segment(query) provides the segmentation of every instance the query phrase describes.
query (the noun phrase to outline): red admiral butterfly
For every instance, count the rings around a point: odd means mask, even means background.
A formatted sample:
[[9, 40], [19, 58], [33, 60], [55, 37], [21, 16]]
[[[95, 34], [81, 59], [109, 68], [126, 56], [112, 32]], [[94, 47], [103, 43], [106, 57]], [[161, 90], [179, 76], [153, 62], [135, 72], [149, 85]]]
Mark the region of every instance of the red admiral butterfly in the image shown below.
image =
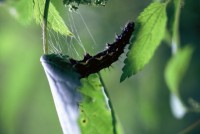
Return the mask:
[[108, 48], [102, 52], [101, 52], [94, 56], [92, 56], [87, 53], [84, 57], [84, 59], [79, 61], [72, 59], [70, 59], [71, 64], [72, 64], [75, 69], [81, 76], [81, 78], [87, 77], [89, 75], [93, 73], [97, 73], [98, 72], [102, 69], [108, 67], [113, 63], [118, 60], [119, 56], [124, 52], [124, 49], [127, 44], [129, 44], [130, 39], [134, 30], [134, 22], [129, 22], [125, 27], [122, 32], [121, 35], [117, 36], [116, 37], [115, 42], [111, 44], [108, 44]]

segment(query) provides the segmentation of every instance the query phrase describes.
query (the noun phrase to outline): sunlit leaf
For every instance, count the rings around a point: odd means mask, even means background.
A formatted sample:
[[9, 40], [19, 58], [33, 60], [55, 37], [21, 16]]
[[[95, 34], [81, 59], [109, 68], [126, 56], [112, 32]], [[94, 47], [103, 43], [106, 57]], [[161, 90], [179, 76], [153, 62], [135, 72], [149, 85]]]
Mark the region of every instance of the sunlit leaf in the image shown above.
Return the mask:
[[165, 31], [166, 23], [167, 19], [166, 12], [166, 3], [159, 3], [155, 2], [150, 5], [141, 13], [136, 22], [136, 31], [134, 32], [134, 36], [132, 42], [131, 40], [132, 43], [129, 48], [130, 50], [127, 55], [127, 59], [124, 60], [125, 65], [123, 69], [123, 73], [121, 77], [121, 81], [122, 81], [141, 70], [149, 61], [152, 57], [155, 52], [155, 51], [163, 38]]
[[[79, 75], [75, 72], [73, 67], [68, 60], [67, 57], [63, 57], [53, 54], [50, 55], [46, 55], [42, 56], [41, 61], [47, 76], [51, 89], [55, 103], [60, 122], [64, 133], [79, 133], [79, 128], [77, 122], [78, 114], [79, 116], [79, 125], [83, 134], [89, 134], [93, 133], [97, 134], [103, 133], [112, 134], [116, 125], [113, 123], [111, 111], [108, 103], [108, 99], [105, 93], [97, 74], [90, 75], [88, 78], [81, 79], [82, 86], [80, 83]], [[117, 127], [118, 127], [116, 131], [121, 131], [120, 125], [118, 122]], [[77, 87], [80, 87], [80, 90], [77, 90]], [[79, 107], [79, 112], [78, 110]]]
[[83, 95], [83, 102], [82, 102], [79, 104], [80, 110], [79, 125], [80, 123], [81, 130], [83, 134], [113, 134], [112, 119], [110, 110], [108, 104], [107, 106], [106, 98], [107, 98], [104, 94], [104, 90], [97, 75], [96, 74], [92, 74], [87, 78], [82, 79], [82, 82], [83, 86], [80, 90], [80, 91]]
[[193, 50], [190, 46], [187, 46], [177, 52], [177, 54], [172, 57], [168, 63], [166, 68], [165, 71], [165, 80], [171, 92], [175, 94], [176, 95], [178, 95], [179, 90], [179, 86], [182, 79], [188, 67], [192, 54]]
[[[68, 36], [72, 36], [72, 33], [71, 33], [61, 17], [56, 9], [52, 3], [50, 3], [48, 15], [48, 27], [53, 29], [55, 32], [59, 32], [60, 34]], [[42, 24], [43, 20], [43, 15], [45, 3], [44, 0], [34, 0], [34, 18], [35, 18], [37, 23], [40, 24]]]

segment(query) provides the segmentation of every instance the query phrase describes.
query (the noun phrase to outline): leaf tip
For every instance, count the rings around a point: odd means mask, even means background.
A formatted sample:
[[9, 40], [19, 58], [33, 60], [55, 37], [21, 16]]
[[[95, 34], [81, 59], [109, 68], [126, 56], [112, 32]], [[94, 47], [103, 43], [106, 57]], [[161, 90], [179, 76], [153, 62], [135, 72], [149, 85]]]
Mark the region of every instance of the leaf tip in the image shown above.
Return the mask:
[[71, 37], [75, 37], [73, 33], [69, 31], [67, 35]]
[[124, 66], [122, 70], [123, 72], [120, 78], [120, 83], [121, 83], [128, 77], [129, 77], [127, 73], [128, 73], [126, 70], [126, 66]]
[[124, 72], [120, 78], [120, 83], [122, 83], [126, 78], [126, 76], [124, 76]]

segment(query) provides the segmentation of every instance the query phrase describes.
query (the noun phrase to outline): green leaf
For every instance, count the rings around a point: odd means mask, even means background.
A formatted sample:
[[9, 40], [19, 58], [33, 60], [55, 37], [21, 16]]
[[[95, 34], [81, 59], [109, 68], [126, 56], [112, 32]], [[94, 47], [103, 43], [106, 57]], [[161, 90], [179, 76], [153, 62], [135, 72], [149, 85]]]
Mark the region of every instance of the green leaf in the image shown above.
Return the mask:
[[193, 50], [190, 46], [187, 46], [182, 49], [179, 50], [176, 55], [173, 56], [168, 63], [166, 68], [165, 71], [165, 80], [169, 88], [172, 93], [178, 96], [179, 94], [179, 86], [182, 79], [188, 67], [192, 54]]
[[93, 74], [86, 78], [82, 79], [82, 81], [81, 81], [83, 86], [80, 90], [80, 91], [83, 95], [83, 101], [79, 103], [80, 112], [79, 123], [83, 134], [113, 134], [112, 120], [111, 113], [111, 112], [107, 104], [104, 93], [103, 88], [100, 82], [99, 78], [97, 74]]
[[[69, 30], [67, 26], [65, 24], [62, 18], [59, 14], [58, 12], [52, 3], [51, 2], [49, 6], [48, 19], [48, 27], [53, 29], [56, 32], [58, 32], [63, 35], [69, 36], [73, 36], [73, 35]], [[44, 0], [34, 0], [34, 19], [35, 17], [36, 21], [38, 24], [42, 24], [43, 22], [43, 15], [45, 3]]]
[[134, 36], [131, 42], [133, 42], [132, 43], [129, 48], [130, 50], [127, 55], [127, 59], [124, 60], [125, 65], [123, 68], [123, 73], [121, 77], [120, 81], [122, 81], [141, 70], [150, 60], [152, 57], [154, 53], [164, 36], [167, 18], [166, 13], [166, 3], [159, 3], [155, 2], [150, 5], [141, 13], [136, 22], [136, 29], [134, 33], [133, 32]]
[[[53, 96], [58, 96], [54, 98], [56, 108], [63, 109], [60, 115], [60, 110], [57, 111], [61, 122], [61, 126], [66, 126], [66, 124], [62, 124], [62, 120], [64, 119], [64, 122], [68, 122], [67, 127], [63, 127], [63, 131], [70, 131], [70, 127], [72, 132], [77, 132], [74, 130], [78, 130], [76, 126], [77, 122], [76, 118], [70, 116], [76, 116], [79, 112], [79, 125], [83, 134], [99, 134], [104, 133], [109, 134], [113, 134], [115, 128], [117, 127], [116, 131], [122, 132], [120, 124], [114, 120], [108, 103], [108, 99], [101, 84], [100, 80], [97, 74], [90, 75], [88, 78], [81, 79], [82, 86], [80, 88], [80, 81], [79, 76], [74, 69], [68, 60], [69, 56], [63, 56], [61, 59], [60, 55], [51, 54], [49, 55], [43, 55], [40, 61], [41, 61], [47, 76], [51, 89]], [[64, 96], [66, 101], [60, 102], [60, 98], [63, 98]], [[63, 114], [67, 114], [64, 116], [69, 118], [63, 119]], [[79, 90], [75, 90], [79, 87]], [[70, 112], [68, 111], [70, 108]], [[65, 108], [58, 108], [63, 107]], [[117, 125], [114, 127], [112, 126]]]

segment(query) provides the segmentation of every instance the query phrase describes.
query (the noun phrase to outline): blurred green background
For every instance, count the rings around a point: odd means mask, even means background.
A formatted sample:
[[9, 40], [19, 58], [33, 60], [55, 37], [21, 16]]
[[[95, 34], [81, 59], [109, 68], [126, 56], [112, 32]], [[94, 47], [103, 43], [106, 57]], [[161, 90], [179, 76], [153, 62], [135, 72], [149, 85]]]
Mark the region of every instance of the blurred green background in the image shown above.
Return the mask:
[[[5, 5], [0, 4], [0, 134], [62, 134], [59, 124], [48, 83], [39, 59], [43, 53], [42, 46], [42, 40], [41, 27], [37, 25], [33, 22], [29, 25], [23, 25], [16, 20], [10, 13], [13, 9]], [[103, 77], [108, 88], [115, 111], [123, 127], [126, 134], [169, 134], [178, 133], [195, 122], [200, 119], [200, 113], [189, 113], [181, 119], [176, 119], [172, 114], [170, 108], [169, 99], [170, 93], [164, 81], [164, 70], [167, 62], [171, 56], [171, 50], [169, 46], [164, 43], [162, 43], [151, 61], [142, 71], [123, 82], [119, 84], [119, 80], [122, 73], [121, 69], [123, 65], [123, 61], [125, 55], [109, 69], [102, 70]], [[97, 46], [92, 46], [90, 34], [85, 34], [84, 28], [79, 33], [87, 51], [94, 54], [102, 50], [105, 46], [106, 42], [112, 42], [114, 39], [114, 34], [119, 33], [126, 23], [130, 20], [135, 20], [139, 14], [151, 1], [147, 0], [143, 1], [139, 0], [109, 0], [108, 4], [104, 7], [96, 7], [80, 6], [80, 11], [97, 43]], [[190, 66], [181, 84], [181, 95], [186, 105], [188, 105], [188, 99], [192, 98], [200, 102], [200, 47], [200, 0], [185, 0], [180, 21], [180, 26], [181, 44], [191, 44], [195, 49]], [[54, 0], [54, 4], [60, 12], [62, 17], [68, 22], [70, 18], [68, 17], [67, 8], [63, 7], [61, 0], [59, 3]], [[200, 134], [200, 124], [189, 133]]]

